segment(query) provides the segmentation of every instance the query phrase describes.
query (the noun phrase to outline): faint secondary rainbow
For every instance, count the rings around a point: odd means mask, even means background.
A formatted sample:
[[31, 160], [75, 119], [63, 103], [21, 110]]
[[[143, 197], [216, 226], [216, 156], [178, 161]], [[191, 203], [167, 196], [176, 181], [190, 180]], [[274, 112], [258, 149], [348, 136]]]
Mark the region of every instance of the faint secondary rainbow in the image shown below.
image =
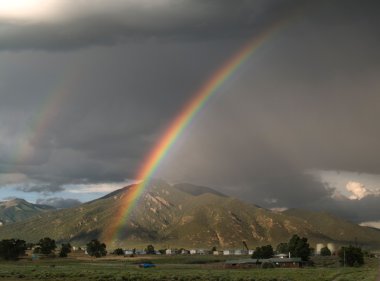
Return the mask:
[[280, 30], [286, 26], [289, 20], [285, 21], [280, 21], [273, 24], [245, 44], [245, 45], [221, 66], [193, 96], [176, 117], [153, 148], [143, 163], [136, 177], [140, 182], [132, 186], [123, 200], [122, 205], [119, 209], [114, 221], [105, 237], [108, 241], [112, 241], [117, 238], [123, 228], [125, 222], [145, 189], [150, 182], [159, 165], [168, 153], [170, 149], [183, 132], [189, 125], [197, 113], [205, 106], [207, 102], [218, 90], [230, 76], [234, 74], [239, 67], [265, 42], [271, 38]]
[[65, 79], [64, 79], [51, 90], [42, 101], [43, 101], [38, 109], [31, 118], [29, 123], [30, 125], [25, 138], [21, 140], [14, 156], [14, 160], [16, 163], [23, 164], [27, 163], [33, 159], [34, 155], [34, 147], [41, 141], [42, 141], [51, 124], [53, 123], [69, 95], [70, 95], [70, 87], [78, 80], [76, 68], [74, 71], [70, 68], [63, 71]]

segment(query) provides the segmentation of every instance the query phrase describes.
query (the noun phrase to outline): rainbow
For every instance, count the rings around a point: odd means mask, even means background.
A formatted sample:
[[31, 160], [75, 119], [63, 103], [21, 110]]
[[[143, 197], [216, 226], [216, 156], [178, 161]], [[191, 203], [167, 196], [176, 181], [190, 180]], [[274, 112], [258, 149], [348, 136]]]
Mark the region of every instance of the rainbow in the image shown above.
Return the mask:
[[113, 224], [106, 235], [106, 240], [111, 241], [115, 241], [126, 221], [145, 189], [149, 184], [159, 165], [166, 156], [173, 145], [183, 132], [189, 125], [198, 112], [202, 110], [210, 98], [214, 95], [227, 79], [233, 75], [236, 71], [262, 44], [270, 39], [280, 30], [285, 27], [288, 21], [280, 21], [272, 25], [249, 41], [236, 53], [219, 68], [193, 96], [172, 122], [148, 155], [135, 178], [139, 180], [139, 183], [131, 186], [127, 194], [123, 199], [122, 205], [119, 209]]
[[61, 109], [71, 94], [70, 89], [73, 84], [77, 82], [78, 78], [78, 67], [77, 66], [70, 68], [66, 67], [63, 71], [65, 79], [48, 92], [40, 107], [34, 113], [29, 121], [29, 128], [26, 132], [26, 137], [20, 140], [20, 142], [14, 155], [14, 161], [18, 164], [25, 164], [33, 160], [34, 154], [34, 146], [44, 140], [44, 135], [58, 115]]

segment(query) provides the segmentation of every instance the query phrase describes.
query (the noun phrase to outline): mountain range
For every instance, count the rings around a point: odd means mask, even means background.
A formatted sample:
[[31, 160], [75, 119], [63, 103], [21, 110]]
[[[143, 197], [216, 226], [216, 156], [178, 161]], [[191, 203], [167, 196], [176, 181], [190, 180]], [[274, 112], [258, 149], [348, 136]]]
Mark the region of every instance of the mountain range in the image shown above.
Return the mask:
[[14, 223], [6, 224], [0, 227], [0, 239], [9, 238], [20, 238], [30, 242], [37, 241], [41, 238], [47, 236], [55, 239], [59, 242], [69, 242], [74, 245], [84, 245], [89, 241], [94, 238], [106, 241], [110, 248], [117, 247], [144, 247], [148, 244], [153, 244], [157, 247], [183, 247], [210, 248], [214, 246], [221, 249], [234, 248], [241, 248], [244, 240], [251, 249], [260, 245], [271, 244], [275, 247], [279, 242], [287, 242], [294, 233], [308, 238], [311, 244], [332, 242], [341, 245], [355, 242], [368, 247], [380, 249], [380, 230], [364, 227], [339, 218], [328, 213], [292, 209], [281, 212], [272, 211], [225, 195], [210, 188], [186, 184], [169, 184], [161, 180], [156, 180], [151, 182], [145, 190], [128, 217], [121, 225], [122, 230], [109, 241], [109, 228], [115, 220], [116, 215], [123, 205], [133, 186], [124, 187], [98, 199], [73, 208], [57, 210], [44, 210], [33, 216]]
[[30, 203], [23, 199], [16, 198], [9, 200], [0, 202], [0, 221], [1, 225], [2, 225], [24, 220], [44, 212], [53, 210], [56, 208], [46, 205], [38, 204], [34, 204]]

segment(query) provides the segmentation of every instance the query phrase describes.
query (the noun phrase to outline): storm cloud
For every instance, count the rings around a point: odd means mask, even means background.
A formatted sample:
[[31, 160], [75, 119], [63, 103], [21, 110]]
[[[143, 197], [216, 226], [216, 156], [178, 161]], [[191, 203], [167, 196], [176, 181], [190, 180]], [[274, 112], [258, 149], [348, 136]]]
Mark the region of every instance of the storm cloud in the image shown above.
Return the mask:
[[59, 209], [65, 208], [69, 208], [78, 206], [82, 203], [79, 200], [67, 198], [51, 197], [49, 198], [39, 199], [35, 202], [38, 204], [40, 204], [52, 206]]
[[[107, 1], [79, 2], [74, 6], [71, 1], [50, 1], [45, 10], [37, 10], [33, 15], [0, 10], [0, 183], [2, 187], [14, 185], [16, 190], [48, 196], [65, 190], [65, 185], [98, 184], [133, 180], [148, 153], [173, 119], [201, 86], [248, 40], [264, 31], [272, 24], [284, 19], [288, 22], [276, 33], [271, 34], [266, 41], [223, 85], [194, 119], [169, 152], [155, 175], [171, 182], [189, 182], [213, 187], [223, 192], [269, 208], [305, 207], [329, 211], [355, 221], [380, 220], [377, 210], [378, 195], [362, 192], [354, 197], [334, 197], [338, 187], [311, 174], [309, 170], [346, 171], [380, 175], [378, 146], [380, 110], [379, 80], [380, 66], [378, 20], [379, 4], [375, 1], [268, 1]], [[361, 182], [356, 178], [347, 178], [347, 182]]]
[[265, 1], [261, 0], [247, 1], [240, 0], [232, 2], [227, 0], [218, 1], [184, 0], [139, 1], [135, 0], [129, 1], [114, 0], [105, 2], [104, 1], [78, 2], [74, 4], [70, 1], [64, 0], [48, 0], [43, 7], [28, 12], [12, 13], [0, 10], [0, 23], [2, 27], [0, 49], [12, 50], [31, 49], [60, 50], [103, 45], [107, 46], [139, 40], [182, 40], [191, 41], [201, 39], [239, 37], [243, 35], [250, 35], [254, 30], [258, 31], [263, 25], [294, 10], [302, 1]]

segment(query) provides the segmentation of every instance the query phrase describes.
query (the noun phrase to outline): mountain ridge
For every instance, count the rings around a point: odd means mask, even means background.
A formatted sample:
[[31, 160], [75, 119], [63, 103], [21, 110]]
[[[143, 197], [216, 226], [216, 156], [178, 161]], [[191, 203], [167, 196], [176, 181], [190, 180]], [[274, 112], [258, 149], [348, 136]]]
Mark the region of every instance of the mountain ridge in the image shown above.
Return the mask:
[[22, 221], [29, 218], [39, 214], [48, 211], [56, 209], [51, 206], [40, 204], [34, 204], [20, 198], [15, 198], [8, 200], [0, 201], [0, 222], [3, 224], [7, 224]]
[[83, 245], [91, 239], [96, 238], [106, 242], [111, 247], [144, 247], [148, 244], [153, 244], [158, 247], [193, 247], [210, 248], [214, 246], [221, 248], [242, 247], [243, 239], [251, 247], [268, 244], [275, 246], [279, 243], [288, 241], [294, 233], [308, 238], [311, 244], [332, 242], [338, 244], [346, 244], [358, 240], [362, 245], [380, 248], [380, 236], [378, 231], [351, 223], [333, 216], [320, 213], [294, 209], [282, 212], [274, 212], [242, 201], [238, 199], [211, 191], [207, 188], [199, 194], [199, 187], [195, 188], [196, 195], [181, 190], [163, 181], [153, 181], [147, 187], [125, 222], [117, 227], [120, 231], [111, 236], [116, 237], [111, 241], [106, 241], [109, 237], [110, 226], [115, 220], [115, 216], [123, 205], [125, 197], [131, 192], [131, 185], [115, 191], [100, 198], [69, 209], [57, 210], [39, 214], [22, 222], [6, 225], [0, 228], [0, 239], [9, 238], [20, 238], [31, 242], [38, 241], [41, 237], [48, 236], [60, 242], [67, 241], [75, 245]]

